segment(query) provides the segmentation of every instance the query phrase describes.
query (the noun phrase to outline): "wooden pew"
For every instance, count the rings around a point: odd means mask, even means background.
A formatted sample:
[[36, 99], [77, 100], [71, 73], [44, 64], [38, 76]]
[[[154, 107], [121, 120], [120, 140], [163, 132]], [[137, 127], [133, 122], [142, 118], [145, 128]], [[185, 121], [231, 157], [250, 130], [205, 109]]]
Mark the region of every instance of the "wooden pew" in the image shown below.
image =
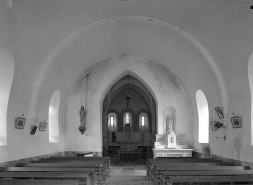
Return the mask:
[[160, 176], [162, 173], [162, 172], [167, 170], [168, 169], [172, 170], [176, 170], [180, 168], [185, 170], [188, 169], [192, 169], [190, 168], [197, 169], [203, 167], [209, 167], [207, 168], [214, 167], [222, 167], [224, 166], [233, 167], [233, 164], [229, 163], [165, 163], [161, 164], [155, 164], [151, 169], [149, 177], [151, 182], [155, 182], [155, 183], [159, 181]]
[[8, 180], [1, 180], [0, 178], [0, 184], [3, 185], [77, 185], [79, 184], [78, 180], [12, 180], [14, 179]]
[[70, 163], [19, 163], [15, 166], [20, 167], [50, 167], [71, 168], [91, 168], [95, 169], [97, 177], [97, 181], [98, 181], [100, 185], [102, 185], [103, 181], [105, 181], [104, 178], [104, 174], [103, 176], [102, 171], [103, 165], [99, 163], [97, 164], [92, 162], [90, 163], [84, 162], [86, 163], [80, 162], [72, 162]]
[[85, 174], [78, 172], [0, 172], [0, 178], [8, 178], [6, 179], [13, 178], [26, 178], [24, 179], [30, 178], [35, 180], [39, 180], [39, 179], [43, 180], [54, 179], [56, 180], [65, 179], [62, 181], [67, 180], [77, 180], [79, 181], [79, 185], [83, 185], [83, 184], [87, 185], [91, 185], [91, 183], [89, 180], [89, 176], [88, 176]]
[[97, 179], [96, 172], [94, 168], [62, 168], [44, 167], [0, 167], [0, 172], [80, 172], [85, 174], [90, 177], [89, 178], [91, 182], [91, 184], [97, 184]]
[[230, 184], [230, 183], [232, 184], [235, 182], [245, 183], [249, 183], [253, 184], [253, 177], [251, 176], [200, 176], [193, 176], [189, 177], [185, 176], [183, 177], [171, 177], [168, 182], [167, 185], [172, 185], [176, 183], [203, 183], [207, 184], [220, 183], [225, 184], [223, 183]]
[[90, 165], [92, 165], [91, 167], [94, 167], [95, 164], [95, 166], [99, 166], [101, 167], [100, 170], [100, 174], [102, 175], [103, 181], [106, 181], [108, 174], [106, 167], [107, 166], [106, 164], [106, 160], [98, 160], [92, 161], [94, 160], [90, 161], [91, 160], [87, 161], [82, 161], [66, 160], [50, 160], [48, 161], [47, 161], [43, 162], [45, 161], [31, 162], [34, 163], [64, 163], [69, 164], [67, 163], [74, 164], [83, 164], [85, 168], [86, 167], [90, 167]]
[[[224, 164], [223, 161], [219, 160], [210, 160], [210, 158], [209, 157], [206, 161], [203, 157], [203, 159], [178, 159], [158, 160], [150, 160], [148, 165], [147, 163], [147, 175], [149, 180], [150, 178], [150, 176], [153, 170], [155, 164], [156, 165], [166, 165], [174, 163], [187, 163], [191, 164], [196, 163], [196, 164], [205, 165], [209, 163], [212, 163], [212, 165], [220, 165]], [[235, 164], [230, 163], [226, 163], [226, 165], [233, 165]]]
[[190, 163], [188, 162], [195, 163], [201, 163], [203, 162], [210, 163], [208, 162], [213, 163], [214, 161], [217, 162], [224, 162], [220, 160], [215, 160], [212, 158], [203, 158], [187, 157], [159, 157], [155, 159], [148, 159], [147, 164], [147, 175], [149, 179], [149, 177], [151, 166], [151, 165], [155, 163], [174, 162], [183, 162]]
[[193, 176], [232, 176], [251, 175], [253, 179], [253, 170], [225, 170], [227, 171], [222, 170], [218, 170], [216, 171], [167, 171], [163, 172], [161, 180], [161, 183], [156, 183], [159, 184], [164, 185], [170, 182], [170, 178], [173, 177], [178, 176], [182, 177]]
[[54, 161], [52, 162], [68, 161], [97, 161], [95, 162], [100, 161], [104, 164], [104, 169], [106, 170], [107, 176], [110, 176], [110, 158], [108, 157], [52, 157], [48, 158], [43, 158], [38, 161], [31, 161], [36, 163], [41, 162], [50, 162]]
[[[199, 166], [197, 163], [196, 165], [192, 164], [190, 165], [186, 164], [174, 165], [176, 164], [169, 165], [163, 166], [165, 165], [156, 165], [152, 174], [151, 179], [154, 184], [157, 184], [163, 176], [163, 172], [164, 173], [168, 171], [190, 171], [200, 172], [201, 171], [235, 171], [250, 170], [250, 167], [246, 166], [225, 166], [221, 165], [217, 166], [212, 165], [212, 163], [207, 163], [207, 165]], [[225, 164], [224, 162], [223, 164]]]

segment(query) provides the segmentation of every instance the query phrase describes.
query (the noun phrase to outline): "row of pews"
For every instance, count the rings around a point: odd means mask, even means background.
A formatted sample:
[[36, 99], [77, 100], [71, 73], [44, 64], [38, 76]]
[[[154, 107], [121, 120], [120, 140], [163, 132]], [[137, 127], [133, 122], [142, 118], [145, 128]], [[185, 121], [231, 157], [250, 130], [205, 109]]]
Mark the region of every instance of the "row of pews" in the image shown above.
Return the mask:
[[219, 160], [215, 160], [211, 158], [205, 158], [183, 157], [162, 157], [160, 158], [152, 159], [148, 159], [147, 164], [147, 175], [149, 179], [153, 185], [162, 185], [185, 184], [253, 184], [253, 170], [251, 170], [249, 166], [236, 166], [231, 163], [225, 163]]
[[110, 176], [110, 157], [51, 157], [49, 158], [43, 158], [38, 161], [33, 161], [29, 163], [19, 163], [14, 167], [0, 167], [0, 184], [3, 185], [97, 185], [101, 185], [105, 183], [108, 176]]

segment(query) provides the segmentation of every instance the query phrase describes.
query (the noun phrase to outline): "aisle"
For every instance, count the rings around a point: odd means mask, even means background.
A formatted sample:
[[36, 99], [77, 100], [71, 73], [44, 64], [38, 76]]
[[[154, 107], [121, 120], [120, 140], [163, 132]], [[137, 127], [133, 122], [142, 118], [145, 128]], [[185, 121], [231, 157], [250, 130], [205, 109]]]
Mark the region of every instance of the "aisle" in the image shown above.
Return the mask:
[[147, 168], [145, 163], [143, 164], [118, 164], [112, 163], [111, 166], [111, 174], [106, 183], [104, 184], [109, 185], [149, 185], [150, 183], [147, 179]]

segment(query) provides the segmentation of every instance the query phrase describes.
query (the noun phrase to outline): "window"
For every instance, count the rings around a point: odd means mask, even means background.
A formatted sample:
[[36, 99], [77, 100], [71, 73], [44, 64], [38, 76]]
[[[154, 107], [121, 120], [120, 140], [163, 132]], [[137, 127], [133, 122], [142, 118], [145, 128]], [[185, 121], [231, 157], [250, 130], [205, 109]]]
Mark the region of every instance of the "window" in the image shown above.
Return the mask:
[[1, 48], [0, 49], [0, 146], [8, 145], [7, 144], [7, 113], [9, 97], [13, 79], [15, 68], [15, 64], [14, 59], [12, 55], [7, 49]]
[[110, 125], [113, 126], [114, 126], [114, 117], [112, 116], [110, 116]]
[[145, 115], [141, 116], [141, 126], [145, 126], [145, 116], [143, 116]]
[[248, 67], [248, 73], [249, 83], [251, 95], [251, 145], [253, 145], [253, 53], [252, 53], [249, 60]]
[[58, 120], [60, 99], [61, 99], [61, 95], [59, 91], [56, 91], [52, 96], [50, 101], [49, 110], [49, 142], [52, 143], [59, 143], [59, 124]]
[[130, 123], [129, 119], [130, 121], [129, 116], [129, 115], [130, 114], [126, 113], [126, 124], [129, 124]]
[[196, 94], [196, 100], [198, 112], [199, 124], [199, 143], [209, 143], [209, 112], [208, 103], [206, 98], [204, 94], [201, 90], [198, 90]]

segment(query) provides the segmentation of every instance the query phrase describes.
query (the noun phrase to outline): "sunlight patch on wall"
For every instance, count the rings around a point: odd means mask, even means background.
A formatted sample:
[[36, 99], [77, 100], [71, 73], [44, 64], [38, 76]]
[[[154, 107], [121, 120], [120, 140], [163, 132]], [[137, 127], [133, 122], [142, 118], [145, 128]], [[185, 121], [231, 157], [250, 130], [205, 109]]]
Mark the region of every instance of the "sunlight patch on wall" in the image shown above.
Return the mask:
[[199, 123], [199, 143], [209, 143], [209, 112], [208, 103], [206, 98], [204, 94], [201, 90], [198, 90], [196, 94], [196, 99], [198, 111]]
[[50, 101], [49, 110], [49, 142], [52, 143], [59, 143], [59, 124], [58, 120], [60, 99], [61, 99], [61, 95], [59, 91], [56, 91], [52, 96]]
[[12, 55], [7, 49], [1, 48], [0, 49], [0, 146], [4, 146], [7, 145], [7, 113], [9, 97], [13, 79], [15, 67], [15, 64], [14, 59]]
[[251, 125], [250, 123], [251, 127], [251, 145], [253, 145], [253, 53], [252, 53], [249, 59], [248, 68], [248, 73], [249, 83], [251, 95]]

